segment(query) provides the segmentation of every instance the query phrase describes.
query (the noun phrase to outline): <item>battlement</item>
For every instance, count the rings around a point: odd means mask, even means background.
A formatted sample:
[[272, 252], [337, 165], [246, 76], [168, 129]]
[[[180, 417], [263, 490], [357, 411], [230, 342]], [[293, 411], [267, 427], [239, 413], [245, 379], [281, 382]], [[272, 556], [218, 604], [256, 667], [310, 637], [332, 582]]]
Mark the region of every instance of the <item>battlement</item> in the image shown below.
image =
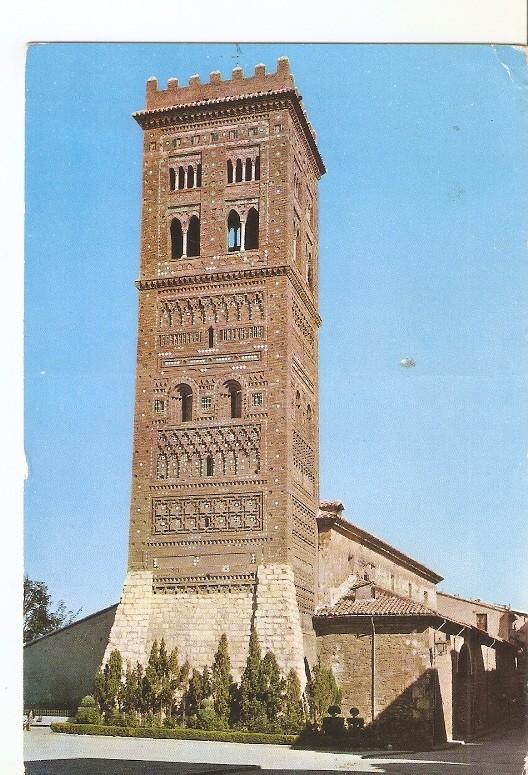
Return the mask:
[[276, 72], [266, 74], [266, 68], [264, 64], [257, 64], [254, 69], [254, 74], [246, 77], [242, 67], [234, 67], [231, 79], [223, 80], [219, 71], [210, 72], [209, 83], [201, 83], [199, 75], [191, 75], [186, 86], [180, 85], [178, 79], [172, 77], [168, 80], [166, 89], [158, 89], [157, 79], [153, 77], [149, 78], [146, 85], [146, 110], [152, 110], [168, 108], [200, 102], [240, 97], [286, 89], [294, 89], [293, 77], [290, 72], [289, 61], [286, 57], [279, 57]]

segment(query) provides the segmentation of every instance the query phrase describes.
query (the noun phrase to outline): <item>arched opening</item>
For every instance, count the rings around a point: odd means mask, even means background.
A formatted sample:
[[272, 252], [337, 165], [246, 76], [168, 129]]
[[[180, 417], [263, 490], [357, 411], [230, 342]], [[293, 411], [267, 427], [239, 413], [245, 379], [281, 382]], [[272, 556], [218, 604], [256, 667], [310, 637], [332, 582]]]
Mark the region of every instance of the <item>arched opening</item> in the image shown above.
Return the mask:
[[214, 330], [212, 326], [208, 328], [208, 346], [209, 348], [213, 348], [214, 344]]
[[170, 168], [169, 171], [169, 186], [171, 191], [174, 191], [176, 187], [176, 174], [174, 168]]
[[245, 239], [245, 249], [248, 250], [257, 249], [259, 242], [258, 236], [259, 228], [259, 217], [258, 212], [255, 208], [251, 208], [249, 211], [246, 222]]
[[181, 404], [181, 422], [188, 422], [192, 420], [193, 400], [193, 395], [192, 390], [188, 384], [181, 384], [177, 387], [177, 391]]
[[206, 476], [213, 476], [214, 472], [214, 466], [213, 457], [209, 454], [206, 459]]
[[187, 256], [191, 257], [200, 256], [200, 223], [197, 216], [194, 215], [190, 218], [187, 235]]
[[236, 380], [229, 380], [225, 385], [228, 395], [229, 405], [230, 418], [240, 418], [242, 415], [242, 391], [241, 386]]
[[295, 400], [295, 413], [297, 421], [298, 422], [302, 421], [301, 412], [301, 395], [299, 390], [296, 391]]
[[245, 164], [245, 180], [247, 181], [251, 181], [252, 177], [252, 162], [251, 158], [247, 158]]
[[196, 185], [197, 187], [201, 187], [202, 177], [202, 165], [198, 163], [197, 167], [196, 180]]
[[195, 168], [191, 165], [188, 166], [187, 177], [187, 188], [193, 188], [194, 186], [195, 176], [194, 169]]
[[314, 278], [313, 275], [313, 260], [312, 255], [313, 249], [311, 243], [308, 243], [307, 246], [306, 255], [307, 267], [306, 271], [307, 275], [307, 282], [310, 289], [313, 289]]
[[181, 165], [178, 170], [178, 188], [179, 190], [184, 189], [185, 185], [185, 171], [184, 169]]
[[182, 225], [179, 219], [175, 218], [171, 221], [170, 233], [171, 239], [171, 258], [176, 259], [181, 258], [183, 254], [183, 234]]
[[233, 164], [232, 162], [229, 158], [227, 161], [227, 182], [229, 183], [233, 183]]
[[260, 180], [260, 158], [261, 157], [257, 156], [255, 162], [255, 180]]
[[312, 415], [312, 410], [311, 405], [308, 404], [306, 411], [306, 419], [309, 429], [311, 429], [313, 416]]
[[243, 167], [241, 159], [237, 159], [236, 164], [235, 181], [240, 183], [243, 179]]
[[301, 263], [300, 236], [300, 227], [298, 223], [294, 222], [294, 259], [297, 266], [300, 267]]
[[239, 214], [235, 210], [231, 210], [228, 217], [227, 228], [228, 226], [228, 236], [227, 240], [228, 246], [228, 252], [232, 252], [239, 251], [241, 247], [241, 223]]

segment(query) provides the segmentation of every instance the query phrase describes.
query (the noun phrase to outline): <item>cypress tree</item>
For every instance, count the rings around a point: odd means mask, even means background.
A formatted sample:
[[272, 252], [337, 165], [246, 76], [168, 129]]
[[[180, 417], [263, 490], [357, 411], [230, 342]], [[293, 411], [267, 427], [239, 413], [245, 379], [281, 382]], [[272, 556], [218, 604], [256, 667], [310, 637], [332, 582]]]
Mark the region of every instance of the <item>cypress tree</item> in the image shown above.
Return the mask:
[[285, 683], [280, 671], [275, 655], [271, 652], [267, 652], [262, 660], [260, 668], [260, 695], [269, 721], [276, 721], [282, 707], [282, 699]]
[[342, 693], [338, 686], [334, 675], [332, 669], [323, 666], [319, 659], [313, 669], [311, 678], [308, 682], [306, 690], [310, 707], [312, 717], [314, 721], [319, 721], [331, 705], [340, 705]]
[[123, 667], [122, 658], [119, 650], [113, 650], [103, 670], [99, 670], [95, 677], [95, 696], [102, 712], [108, 717], [112, 711], [118, 708], [122, 692], [122, 675]]
[[228, 643], [226, 635], [222, 634], [216, 651], [212, 668], [211, 684], [214, 707], [216, 713], [218, 717], [225, 721], [228, 721], [230, 710], [230, 686], [233, 680], [230, 674], [231, 665], [228, 647]]
[[159, 711], [160, 703], [161, 682], [159, 672], [159, 650], [157, 641], [155, 640], [152, 645], [145, 673], [143, 677], [143, 702], [145, 706], [145, 712], [154, 714]]
[[261, 668], [261, 650], [256, 630], [252, 626], [250, 637], [248, 655], [245, 668], [241, 678], [240, 687], [240, 720], [242, 724], [250, 729], [260, 729], [265, 728], [267, 720], [265, 707], [262, 701]]
[[301, 730], [304, 724], [304, 716], [301, 697], [301, 684], [297, 672], [292, 668], [289, 672], [287, 677], [283, 700], [283, 728], [286, 733], [291, 733], [295, 734]]
[[203, 676], [199, 671], [193, 670], [187, 689], [185, 703], [186, 711], [189, 716], [196, 716], [200, 707], [200, 704], [204, 698]]

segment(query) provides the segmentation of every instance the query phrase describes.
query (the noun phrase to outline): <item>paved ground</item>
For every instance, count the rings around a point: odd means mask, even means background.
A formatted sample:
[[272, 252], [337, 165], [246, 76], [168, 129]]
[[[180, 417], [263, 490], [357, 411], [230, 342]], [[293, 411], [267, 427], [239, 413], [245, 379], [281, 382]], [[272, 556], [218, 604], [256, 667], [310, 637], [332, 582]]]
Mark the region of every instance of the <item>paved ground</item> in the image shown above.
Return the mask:
[[372, 773], [395, 773], [404, 775], [528, 775], [528, 769], [523, 772], [528, 746], [526, 731], [519, 730], [453, 749], [431, 753], [402, 755], [394, 754], [348, 754], [291, 750], [286, 747], [204, 742], [60, 735], [43, 729], [34, 729], [24, 735], [26, 767], [26, 775], [213, 775], [236, 775], [254, 772], [264, 775], [287, 775], [294, 772], [298, 775], [332, 775], [343, 772]]

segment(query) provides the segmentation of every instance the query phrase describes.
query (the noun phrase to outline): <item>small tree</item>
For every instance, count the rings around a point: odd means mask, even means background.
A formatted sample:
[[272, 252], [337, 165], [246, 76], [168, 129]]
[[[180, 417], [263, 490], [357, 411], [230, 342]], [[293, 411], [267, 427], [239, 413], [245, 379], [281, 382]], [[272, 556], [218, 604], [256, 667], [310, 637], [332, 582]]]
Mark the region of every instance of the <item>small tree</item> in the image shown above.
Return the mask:
[[306, 691], [313, 721], [318, 722], [327, 711], [330, 705], [340, 705], [342, 693], [338, 686], [331, 668], [327, 668], [318, 660], [312, 671], [312, 675], [307, 684]]
[[212, 667], [211, 684], [212, 694], [215, 713], [220, 718], [226, 721], [228, 720], [230, 711], [230, 686], [233, 680], [230, 673], [231, 665], [226, 634], [222, 634], [215, 655]]
[[76, 716], [76, 722], [80, 724], [101, 724], [101, 716], [95, 700], [93, 696], [89, 695], [83, 697], [78, 708]]
[[181, 702], [180, 711], [183, 722], [185, 725], [188, 714], [187, 703], [187, 696], [188, 688], [191, 672], [191, 667], [187, 658], [180, 669], [179, 680], [181, 695]]
[[177, 696], [181, 687], [180, 676], [180, 669], [178, 655], [178, 649], [174, 647], [169, 656], [167, 662], [167, 670], [162, 679], [161, 694], [161, 698], [162, 712], [167, 716], [172, 716], [174, 706], [177, 700]]
[[[138, 716], [140, 712], [140, 675], [137, 669], [133, 670], [129, 662], [127, 664], [124, 681], [121, 686], [120, 706], [125, 716], [127, 726], [135, 726], [138, 722]], [[141, 665], [137, 663], [140, 668], [142, 673]]]
[[108, 660], [103, 669], [98, 671], [95, 678], [95, 696], [101, 710], [107, 719], [115, 709], [119, 709], [119, 705], [122, 695], [122, 675], [123, 667], [122, 658], [119, 650], [115, 649], [111, 653]]
[[204, 693], [203, 678], [202, 674], [198, 670], [193, 670], [186, 693], [185, 702], [185, 709], [188, 716], [196, 716], [200, 707], [201, 703], [205, 697]]
[[276, 721], [282, 708], [283, 693], [285, 686], [285, 682], [281, 674], [275, 655], [271, 652], [267, 652], [262, 660], [260, 668], [260, 696], [265, 709], [268, 721]]
[[241, 678], [240, 687], [240, 722], [245, 726], [251, 729], [260, 729], [266, 726], [267, 718], [265, 707], [262, 701], [261, 664], [261, 650], [256, 630], [252, 626], [250, 637], [248, 655], [245, 668]]
[[[162, 686], [160, 663], [160, 651], [156, 639], [152, 645], [147, 665], [143, 679], [143, 688], [142, 692], [143, 698], [144, 711], [151, 714], [156, 714], [160, 711], [161, 703], [160, 698]], [[166, 652], [164, 652], [164, 656], [166, 660]]]
[[304, 716], [301, 695], [301, 684], [297, 672], [292, 668], [288, 673], [283, 699], [283, 720], [282, 725], [285, 732], [294, 734], [300, 731], [304, 724]]

